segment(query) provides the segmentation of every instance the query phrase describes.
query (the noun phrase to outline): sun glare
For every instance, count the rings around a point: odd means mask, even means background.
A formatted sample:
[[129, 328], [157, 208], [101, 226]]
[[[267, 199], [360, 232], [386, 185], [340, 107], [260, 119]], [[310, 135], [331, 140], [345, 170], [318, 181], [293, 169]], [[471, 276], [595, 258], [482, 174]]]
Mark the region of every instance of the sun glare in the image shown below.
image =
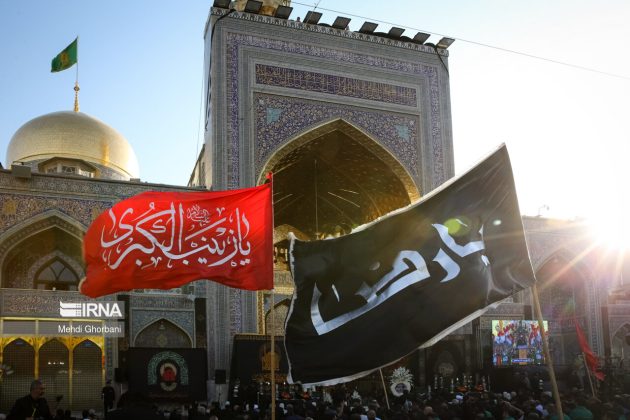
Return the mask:
[[587, 185], [590, 192], [584, 199], [581, 206], [582, 213], [589, 228], [593, 239], [599, 246], [613, 250], [620, 250], [630, 249], [630, 203], [625, 193], [627, 180], [630, 180], [630, 175], [624, 170], [619, 169], [620, 165], [615, 162], [611, 162], [611, 167], [603, 174], [605, 182], [600, 179], [597, 185]]
[[630, 248], [630, 222], [627, 215], [622, 214], [621, 210], [601, 212], [598, 216], [591, 216], [586, 220], [593, 234], [595, 240], [601, 245], [607, 248], [623, 250], [622, 249]]

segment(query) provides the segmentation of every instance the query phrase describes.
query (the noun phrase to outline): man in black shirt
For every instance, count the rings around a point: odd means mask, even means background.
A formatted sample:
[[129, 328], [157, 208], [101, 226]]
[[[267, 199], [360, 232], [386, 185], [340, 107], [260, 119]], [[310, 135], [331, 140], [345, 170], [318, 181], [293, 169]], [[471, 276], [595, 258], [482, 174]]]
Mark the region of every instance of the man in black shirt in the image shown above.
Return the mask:
[[7, 420], [53, 420], [46, 400], [43, 396], [45, 392], [45, 385], [39, 380], [35, 380], [31, 383], [30, 390], [30, 394], [18, 399], [15, 403], [8, 416]]
[[107, 380], [106, 385], [102, 390], [102, 394], [101, 396], [103, 400], [104, 406], [104, 417], [107, 418], [107, 412], [113, 408], [115, 397], [115, 391], [111, 384], [111, 380]]

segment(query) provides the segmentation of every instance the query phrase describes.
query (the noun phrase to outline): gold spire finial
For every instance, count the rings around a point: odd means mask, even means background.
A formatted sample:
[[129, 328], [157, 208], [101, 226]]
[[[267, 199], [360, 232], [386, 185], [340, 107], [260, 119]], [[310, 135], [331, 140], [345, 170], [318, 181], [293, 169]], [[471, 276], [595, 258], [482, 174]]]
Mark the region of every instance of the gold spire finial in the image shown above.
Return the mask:
[[74, 112], [79, 112], [79, 104], [78, 95], [80, 88], [78, 84], [78, 80], [77, 82], [76, 80], [74, 90], [75, 91], [74, 108]]

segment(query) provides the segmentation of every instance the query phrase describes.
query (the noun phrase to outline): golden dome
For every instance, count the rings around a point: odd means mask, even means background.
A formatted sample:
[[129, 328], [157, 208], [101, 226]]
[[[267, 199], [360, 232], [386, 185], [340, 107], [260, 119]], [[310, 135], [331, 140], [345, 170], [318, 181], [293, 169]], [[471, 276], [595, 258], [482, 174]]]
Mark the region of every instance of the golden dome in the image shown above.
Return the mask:
[[13, 136], [8, 146], [6, 159], [7, 167], [16, 161], [25, 162], [39, 161], [57, 157], [62, 157], [82, 160], [105, 167], [119, 174], [124, 179], [137, 178], [139, 173], [137, 158], [132, 148], [125, 138], [113, 128], [99, 120], [82, 112], [62, 111], [48, 114], [32, 119], [21, 127]]

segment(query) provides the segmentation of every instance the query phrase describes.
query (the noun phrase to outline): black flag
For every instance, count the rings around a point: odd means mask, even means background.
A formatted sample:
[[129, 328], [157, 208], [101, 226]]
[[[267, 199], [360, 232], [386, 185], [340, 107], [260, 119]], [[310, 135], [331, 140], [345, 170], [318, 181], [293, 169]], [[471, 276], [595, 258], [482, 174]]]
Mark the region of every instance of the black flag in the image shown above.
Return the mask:
[[507, 149], [503, 146], [464, 175], [449, 182], [414, 205], [377, 221], [349, 235], [334, 239], [306, 242], [291, 240], [291, 263], [295, 289], [286, 325], [285, 345], [289, 363], [289, 381], [294, 383], [330, 385], [355, 379], [398, 360], [418, 348], [430, 346], [456, 328], [481, 315], [488, 306], [532, 285], [535, 280], [528, 253]]

